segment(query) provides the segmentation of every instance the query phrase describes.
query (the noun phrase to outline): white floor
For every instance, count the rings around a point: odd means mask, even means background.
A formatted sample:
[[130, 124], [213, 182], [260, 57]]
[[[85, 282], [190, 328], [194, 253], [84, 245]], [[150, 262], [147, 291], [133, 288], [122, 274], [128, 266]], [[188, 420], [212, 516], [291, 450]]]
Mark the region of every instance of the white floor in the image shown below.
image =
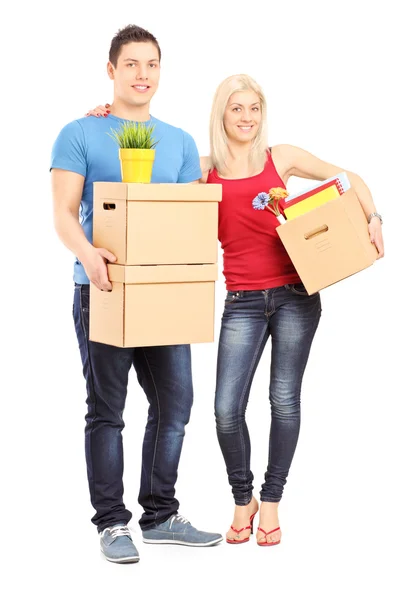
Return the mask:
[[[240, 546], [232, 546], [225, 543], [209, 548], [187, 548], [179, 546], [152, 546], [141, 543], [137, 525], [133, 524], [133, 535], [141, 556], [139, 564], [119, 565], [107, 562], [100, 552], [95, 528], [82, 518], [45, 522], [41, 514], [38, 523], [15, 523], [14, 533], [22, 542], [11, 558], [6, 551], [8, 590], [3, 598], [37, 598], [52, 600], [91, 598], [125, 598], [138, 597], [170, 599], [233, 596], [237, 598], [247, 593], [254, 597], [301, 598], [312, 600], [379, 598], [386, 600], [398, 600], [398, 543], [388, 513], [396, 508], [388, 502], [369, 503], [367, 497], [356, 493], [345, 502], [346, 490], [341, 486], [337, 491], [343, 502], [337, 504], [336, 492], [326, 493], [317, 488], [308, 504], [305, 491], [293, 494], [289, 507], [282, 503], [281, 518], [283, 537], [281, 545], [273, 548], [259, 548], [253, 535], [250, 543]], [[227, 501], [211, 514], [208, 506], [208, 518], [202, 518], [200, 508], [194, 504], [191, 517], [196, 526], [213, 530], [224, 530], [230, 521], [229, 506]], [[4, 551], [9, 537], [1, 540]], [[379, 512], [375, 515], [372, 510], [375, 505]], [[76, 508], [73, 496], [71, 508]]]

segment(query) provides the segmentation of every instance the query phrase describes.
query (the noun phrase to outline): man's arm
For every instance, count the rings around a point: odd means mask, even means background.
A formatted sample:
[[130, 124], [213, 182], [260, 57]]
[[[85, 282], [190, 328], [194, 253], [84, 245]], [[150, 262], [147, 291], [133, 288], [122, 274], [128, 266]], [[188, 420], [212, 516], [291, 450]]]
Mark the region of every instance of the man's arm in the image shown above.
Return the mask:
[[100, 289], [110, 291], [112, 287], [108, 279], [106, 261], [114, 262], [117, 258], [104, 248], [95, 248], [87, 239], [79, 220], [79, 210], [85, 177], [75, 172], [53, 168], [51, 174], [52, 184], [54, 224], [58, 235], [67, 248], [72, 251], [82, 264], [90, 281]]
[[178, 183], [191, 183], [195, 184], [200, 183], [201, 176], [200, 161], [197, 148], [193, 138], [188, 133], [183, 131], [183, 164], [178, 176]]

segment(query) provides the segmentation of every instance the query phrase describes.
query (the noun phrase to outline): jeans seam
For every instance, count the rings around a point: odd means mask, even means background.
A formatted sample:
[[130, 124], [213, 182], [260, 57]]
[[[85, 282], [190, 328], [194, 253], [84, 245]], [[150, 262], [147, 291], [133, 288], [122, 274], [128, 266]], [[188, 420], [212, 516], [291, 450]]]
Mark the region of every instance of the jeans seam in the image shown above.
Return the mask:
[[[92, 457], [93, 455], [92, 440], [92, 436], [93, 426], [95, 421], [97, 417], [97, 396], [95, 391], [92, 366], [89, 345], [89, 340], [88, 338], [89, 332], [86, 331], [83, 315], [82, 296], [82, 287], [79, 288], [80, 306], [80, 312], [82, 327], [84, 334], [85, 342], [87, 351], [88, 363], [88, 376], [90, 380], [94, 401], [94, 416], [91, 422], [90, 427], [90, 445], [91, 467], [92, 472], [93, 476], [93, 481], [95, 481], [94, 469]], [[95, 491], [95, 487], [96, 486], [92, 485], [93, 493], [93, 504], [97, 503], [96, 502]]]
[[[246, 381], [243, 388], [241, 397], [239, 403], [239, 414], [240, 414], [246, 393], [249, 386], [249, 382], [251, 378], [251, 375], [254, 364], [256, 362], [257, 356], [267, 329], [267, 325], [264, 325], [263, 331], [256, 348], [254, 352], [250, 368], [247, 377]], [[242, 464], [243, 471], [242, 472], [245, 478], [245, 447], [243, 433], [243, 426], [241, 426], [240, 431], [240, 436], [242, 452], [242, 456], [244, 457]]]
[[158, 513], [158, 508], [154, 500], [153, 489], [153, 477], [156, 454], [159, 436], [160, 424], [161, 418], [160, 409], [160, 405], [158, 392], [154, 377], [150, 366], [144, 348], [143, 350], [143, 354], [153, 383], [156, 394], [157, 401], [158, 417], [158, 422], [155, 442], [153, 458], [150, 479], [150, 493], [153, 505], [156, 512], [154, 519], [156, 521]]
[[271, 309], [272, 310], [268, 311], [268, 295], [266, 298], [266, 309], [265, 314], [267, 318], [268, 318], [274, 314], [276, 310], [275, 306], [274, 297], [274, 289], [272, 289], [270, 296], [269, 295], [271, 305], [270, 307]]

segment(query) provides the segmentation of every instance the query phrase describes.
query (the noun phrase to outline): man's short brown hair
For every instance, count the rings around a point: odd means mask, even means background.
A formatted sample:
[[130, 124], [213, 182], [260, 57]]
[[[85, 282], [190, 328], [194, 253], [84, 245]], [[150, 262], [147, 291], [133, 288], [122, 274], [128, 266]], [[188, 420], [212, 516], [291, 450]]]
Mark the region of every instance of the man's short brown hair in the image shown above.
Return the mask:
[[129, 25], [119, 30], [112, 40], [109, 53], [109, 60], [115, 68], [120, 54], [122, 46], [132, 42], [150, 42], [156, 46], [159, 56], [159, 60], [161, 60], [161, 51], [156, 38], [148, 31], [136, 25]]

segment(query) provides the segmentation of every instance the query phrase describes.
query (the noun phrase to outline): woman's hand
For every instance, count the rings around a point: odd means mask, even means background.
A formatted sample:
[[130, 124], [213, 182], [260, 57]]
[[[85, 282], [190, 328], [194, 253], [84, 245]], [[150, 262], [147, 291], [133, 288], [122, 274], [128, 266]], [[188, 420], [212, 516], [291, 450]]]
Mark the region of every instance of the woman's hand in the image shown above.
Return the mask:
[[382, 232], [382, 228], [381, 223], [378, 217], [373, 217], [368, 227], [371, 243], [374, 243], [378, 251], [378, 260], [384, 256], [384, 246]]
[[108, 104], [98, 106], [94, 109], [88, 111], [85, 115], [86, 116], [107, 117], [110, 112], [110, 104], [106, 103]]

